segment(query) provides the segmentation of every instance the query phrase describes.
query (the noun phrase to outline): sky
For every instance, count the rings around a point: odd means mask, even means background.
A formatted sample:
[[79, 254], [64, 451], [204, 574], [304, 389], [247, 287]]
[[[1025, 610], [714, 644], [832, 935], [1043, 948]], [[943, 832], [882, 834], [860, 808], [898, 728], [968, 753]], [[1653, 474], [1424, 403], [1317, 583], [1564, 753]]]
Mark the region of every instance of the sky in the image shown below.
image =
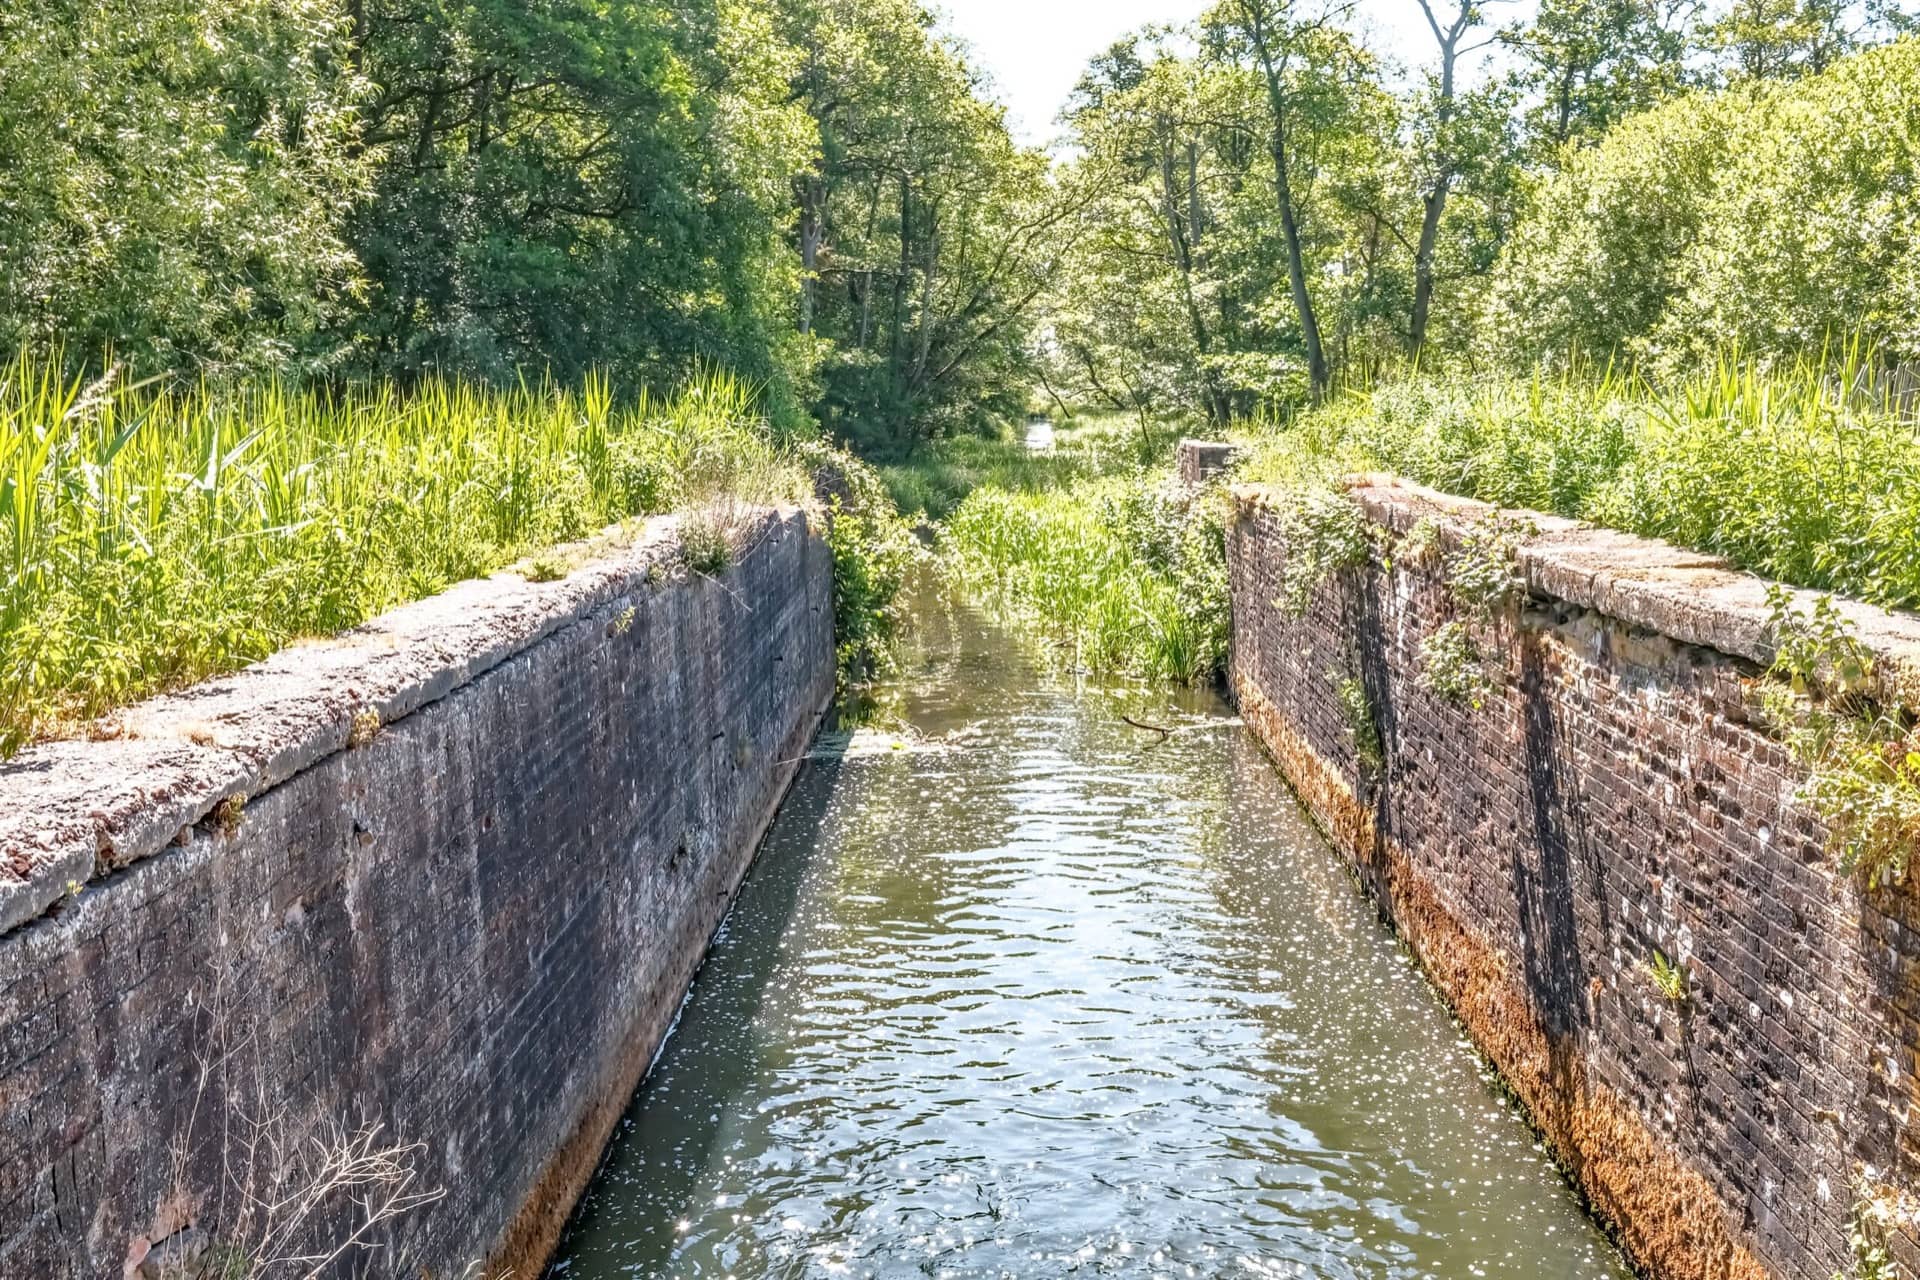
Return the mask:
[[[1087, 62], [1117, 38], [1147, 23], [1181, 23], [1197, 17], [1213, 0], [936, 0], [952, 30], [972, 47], [976, 64], [992, 75], [1017, 137], [1032, 144], [1045, 144], [1056, 135], [1054, 119]], [[1432, 36], [1416, 0], [1359, 0], [1357, 22], [1371, 33], [1370, 45], [1406, 64], [1419, 64], [1432, 55]]]

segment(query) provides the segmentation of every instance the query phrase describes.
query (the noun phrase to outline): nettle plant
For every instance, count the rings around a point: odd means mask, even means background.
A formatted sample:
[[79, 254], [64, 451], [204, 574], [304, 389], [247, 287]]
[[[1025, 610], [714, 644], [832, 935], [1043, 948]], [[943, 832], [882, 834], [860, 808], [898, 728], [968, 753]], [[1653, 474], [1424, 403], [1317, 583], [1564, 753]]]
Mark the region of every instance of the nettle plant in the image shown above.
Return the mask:
[[1874, 696], [1873, 656], [1829, 597], [1819, 597], [1808, 611], [1796, 607], [1793, 593], [1777, 584], [1769, 590], [1774, 661], [1761, 691], [1762, 716], [1807, 774], [1795, 798], [1823, 818], [1841, 869], [1882, 885], [1905, 876], [1912, 848], [1920, 838], [1920, 734], [1912, 711]]
[[[1420, 653], [1422, 684], [1444, 699], [1479, 709], [1498, 686], [1498, 677], [1481, 652], [1479, 636], [1511, 620], [1525, 593], [1525, 582], [1517, 567], [1519, 546], [1539, 531], [1531, 520], [1495, 511], [1471, 525], [1456, 550], [1445, 559], [1448, 594], [1459, 616], [1440, 626], [1423, 640]], [[1437, 528], [1424, 519], [1402, 540], [1400, 556], [1411, 563], [1429, 563], [1437, 556]]]

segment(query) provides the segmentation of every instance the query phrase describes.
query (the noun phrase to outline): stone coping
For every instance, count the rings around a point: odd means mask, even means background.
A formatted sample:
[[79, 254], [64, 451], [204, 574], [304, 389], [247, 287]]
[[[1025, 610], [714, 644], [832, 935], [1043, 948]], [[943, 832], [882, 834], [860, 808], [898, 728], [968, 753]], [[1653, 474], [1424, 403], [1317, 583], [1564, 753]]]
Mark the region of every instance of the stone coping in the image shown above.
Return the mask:
[[[1531, 590], [1683, 642], [1764, 665], [1772, 663], [1770, 580], [1734, 568], [1724, 559], [1660, 541], [1538, 512], [1513, 512], [1530, 518], [1540, 531], [1517, 548], [1519, 567]], [[1497, 507], [1439, 492], [1384, 473], [1347, 476], [1343, 485], [1373, 521], [1403, 534], [1426, 518], [1455, 541]], [[1882, 697], [1920, 709], [1920, 616], [1895, 612], [1834, 595], [1834, 603], [1873, 655]], [[1286, 490], [1276, 485], [1234, 485], [1236, 505], [1284, 507]], [[1826, 593], [1796, 588], [1791, 591], [1802, 609]]]
[[[559, 580], [537, 583], [510, 571], [460, 583], [438, 595], [405, 605], [334, 638], [298, 642], [236, 673], [141, 703], [114, 717], [114, 737], [35, 744], [0, 765], [0, 935], [34, 920], [75, 889], [162, 850], [231, 797], [255, 797], [352, 743], [355, 735], [401, 719], [525, 651], [542, 638], [660, 580], [662, 570], [683, 578], [678, 517], [666, 516], [609, 528], [592, 541], [557, 550], [582, 562]], [[790, 507], [767, 511], [747, 534], [745, 555], [765, 539], [808, 527], [805, 511]]]

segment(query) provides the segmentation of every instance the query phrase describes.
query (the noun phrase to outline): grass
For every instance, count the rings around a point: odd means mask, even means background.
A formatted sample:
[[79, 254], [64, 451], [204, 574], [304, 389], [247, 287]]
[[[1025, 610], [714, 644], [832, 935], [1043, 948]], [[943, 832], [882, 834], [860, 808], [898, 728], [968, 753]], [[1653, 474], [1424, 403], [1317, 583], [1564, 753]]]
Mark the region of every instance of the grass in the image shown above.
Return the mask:
[[1212, 678], [1224, 664], [1228, 616], [1223, 534], [1218, 504], [1191, 501], [1171, 490], [1165, 462], [1179, 433], [1147, 430], [1131, 418], [1095, 415], [1057, 428], [1051, 451], [1029, 451], [1022, 438], [957, 438], [939, 442], [917, 459], [881, 470], [900, 510], [942, 522], [942, 544], [951, 574], [1008, 620], [1043, 636], [1076, 668], [1186, 683]]
[[1056, 427], [1054, 448], [1043, 453], [1027, 449], [1022, 435], [1011, 433], [996, 437], [961, 435], [932, 442], [907, 461], [879, 468], [881, 477], [902, 515], [934, 521], [946, 520], [975, 489], [990, 489], [1026, 493], [1046, 492], [1082, 480], [1127, 471], [1160, 459], [1173, 446], [1174, 435], [1144, 433], [1134, 420], [1115, 416], [1092, 416]]
[[1067, 481], [1053, 489], [1025, 492], [996, 487], [979, 488], [963, 501], [946, 525], [946, 546], [958, 577], [1007, 614], [1049, 636], [1076, 667], [1178, 682], [1194, 682], [1213, 677], [1224, 662], [1228, 623], [1225, 563], [1219, 510], [1207, 501], [1183, 502], [1168, 492], [1160, 475], [1137, 473]]
[[1312, 484], [1343, 471], [1389, 470], [1439, 489], [1506, 507], [1544, 510], [1686, 545], [1790, 584], [1844, 594], [1889, 607], [1920, 610], [1920, 440], [1913, 415], [1874, 373], [1871, 355], [1856, 348], [1839, 359], [1770, 368], [1732, 355], [1711, 372], [1664, 385], [1587, 369], [1555, 377], [1414, 378], [1344, 395], [1283, 431], [1254, 432], [1243, 477], [1292, 484]]
[[382, 384], [336, 393], [269, 383], [229, 393], [66, 381], [51, 366], [22, 356], [0, 375], [0, 553], [9, 557], [0, 591], [0, 750], [75, 728], [117, 707], [255, 661], [298, 637], [336, 633], [397, 605], [532, 556], [525, 569], [535, 579], [562, 571], [542, 550], [629, 517], [699, 506], [723, 492], [760, 500], [803, 495], [806, 481], [754, 410], [753, 389], [721, 373], [706, 373], [670, 398], [617, 403], [604, 379], [573, 389], [542, 385], [499, 390], [433, 379], [407, 392]]

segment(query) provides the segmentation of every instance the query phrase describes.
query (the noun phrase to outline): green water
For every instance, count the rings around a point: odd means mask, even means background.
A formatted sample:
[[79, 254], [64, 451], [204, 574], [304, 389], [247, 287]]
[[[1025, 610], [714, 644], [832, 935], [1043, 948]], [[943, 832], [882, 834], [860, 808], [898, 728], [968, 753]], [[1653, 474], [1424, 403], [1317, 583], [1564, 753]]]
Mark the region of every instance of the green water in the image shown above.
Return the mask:
[[[926, 603], [897, 693], [905, 728], [829, 739], [803, 771], [659, 1061], [634, 1099], [549, 1275], [574, 1280], [614, 1277], [1499, 1277], [1597, 1280], [1629, 1274], [1488, 1079], [1436, 998], [1355, 890], [1249, 735], [1216, 699], [1056, 678], [967, 609]], [[1124, 724], [1122, 712], [1175, 729], [1165, 740]]]

